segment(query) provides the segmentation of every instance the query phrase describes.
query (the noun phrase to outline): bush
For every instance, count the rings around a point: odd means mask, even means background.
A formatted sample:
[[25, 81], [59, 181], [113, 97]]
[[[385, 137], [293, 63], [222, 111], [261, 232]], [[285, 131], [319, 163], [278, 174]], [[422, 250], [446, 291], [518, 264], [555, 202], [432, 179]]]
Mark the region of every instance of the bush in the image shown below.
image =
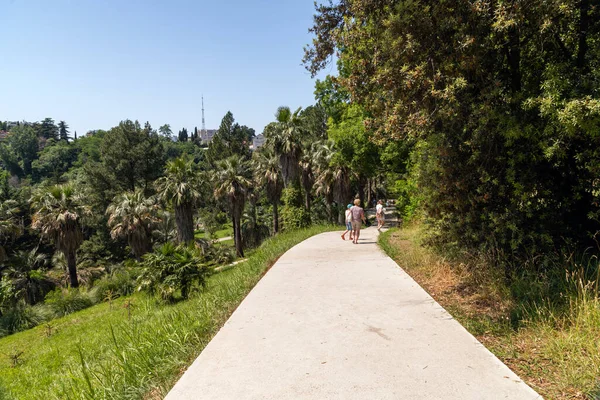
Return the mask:
[[7, 310], [0, 318], [0, 337], [1, 337], [32, 328], [40, 324], [53, 318], [52, 314], [47, 312], [49, 311], [43, 307], [26, 305], [24, 302], [19, 302], [13, 307]]
[[207, 278], [213, 271], [213, 266], [208, 257], [196, 248], [183, 245], [176, 246], [168, 242], [153, 253], [146, 254], [138, 264], [141, 269], [138, 279], [138, 289], [147, 291], [154, 295], [158, 295], [163, 300], [172, 301], [176, 299], [177, 292], [179, 292], [182, 299], [187, 299], [191, 290], [195, 286], [204, 286]]
[[70, 314], [74, 312], [82, 310], [91, 306], [94, 304], [91, 296], [87, 293], [81, 292], [77, 289], [56, 289], [46, 295], [45, 301], [45, 305], [51, 309], [56, 316], [62, 316]]
[[135, 289], [135, 282], [137, 275], [131, 270], [122, 268], [114, 270], [110, 275], [94, 283], [93, 292], [93, 300], [97, 303], [103, 301], [109, 297], [113, 298], [131, 295]]
[[291, 230], [303, 228], [310, 226], [311, 219], [309, 214], [303, 206], [303, 201], [301, 189], [294, 187], [290, 187], [283, 190], [282, 195], [282, 200], [283, 206], [280, 215], [283, 230]]

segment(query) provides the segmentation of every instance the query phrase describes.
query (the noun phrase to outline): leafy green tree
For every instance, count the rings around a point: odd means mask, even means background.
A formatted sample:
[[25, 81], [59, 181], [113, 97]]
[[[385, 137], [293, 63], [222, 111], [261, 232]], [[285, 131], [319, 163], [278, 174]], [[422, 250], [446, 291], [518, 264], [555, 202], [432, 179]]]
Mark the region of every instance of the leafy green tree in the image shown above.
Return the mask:
[[165, 124], [160, 127], [159, 128], [159, 132], [164, 136], [170, 139], [173, 133], [171, 128], [169, 124]]
[[364, 122], [366, 118], [363, 109], [356, 105], [351, 105], [344, 109], [337, 123], [332, 122], [328, 131], [329, 139], [335, 143], [336, 153], [333, 161], [342, 166], [348, 166], [355, 178], [360, 200], [364, 203], [365, 195], [364, 191], [367, 179], [375, 177], [379, 173], [380, 165], [380, 150], [376, 144], [372, 141], [370, 136], [365, 127]]
[[250, 181], [251, 174], [247, 162], [240, 156], [234, 155], [218, 163], [214, 176], [215, 187], [214, 192], [216, 198], [221, 198], [227, 200], [233, 225], [234, 235], [234, 240], [237, 254], [240, 258], [244, 256], [241, 229], [241, 219], [245, 205], [247, 192], [251, 182]]
[[60, 140], [63, 141], [68, 141], [69, 139], [69, 135], [68, 137], [69, 132], [68, 128], [69, 128], [65, 121], [60, 121], [58, 125], [59, 137]]
[[249, 147], [255, 134], [254, 130], [245, 126], [241, 126], [235, 122], [232, 112], [228, 112], [223, 118], [218, 130], [211, 140], [207, 152], [207, 158], [214, 166], [218, 161], [237, 155], [241, 156], [245, 159], [250, 159], [251, 153]]
[[32, 173], [32, 163], [38, 156], [39, 145], [37, 136], [34, 130], [30, 126], [20, 125], [13, 128], [7, 139], [0, 144], [0, 157], [3, 163], [9, 171], [13, 174], [21, 177]]
[[273, 234], [279, 233], [279, 221], [278, 208], [281, 198], [283, 187], [283, 182], [279, 160], [277, 156], [267, 151], [261, 149], [253, 154], [254, 176], [258, 186], [265, 188], [267, 199], [272, 204], [273, 214]]
[[142, 129], [139, 123], [128, 120], [121, 122], [118, 126], [113, 128], [104, 135], [100, 148], [100, 163], [88, 163], [84, 166], [88, 182], [97, 197], [101, 199], [101, 202], [105, 208], [116, 194], [123, 191], [133, 191], [140, 189], [147, 193], [152, 190], [153, 182], [161, 175], [164, 164], [164, 151], [162, 143], [157, 134], [147, 128]]
[[33, 162], [32, 166], [35, 178], [41, 178], [48, 177], [52, 179], [55, 184], [60, 184], [62, 175], [70, 169], [72, 165], [76, 162], [78, 149], [74, 146], [65, 141], [62, 140], [47, 146], [39, 153], [39, 158]]
[[316, 141], [323, 140], [327, 138], [328, 119], [329, 117], [325, 108], [319, 104], [315, 105], [312, 105], [305, 108], [301, 111], [301, 116], [305, 125], [306, 133], [303, 141], [306, 142], [308, 138], [311, 143]]
[[33, 195], [30, 201], [35, 212], [32, 219], [32, 228], [38, 231], [45, 237], [51, 240], [54, 245], [66, 258], [71, 287], [79, 287], [76, 264], [76, 252], [83, 242], [82, 222], [85, 217], [91, 214], [90, 210], [86, 207], [81, 196], [75, 193], [74, 187], [70, 185], [58, 185], [46, 189], [42, 188]]
[[111, 230], [111, 236], [113, 239], [126, 238], [130, 248], [134, 255], [138, 260], [146, 253], [152, 250], [152, 230], [153, 226], [157, 221], [158, 205], [154, 198], [146, 198], [141, 190], [132, 193], [128, 192], [122, 194], [116, 197], [112, 204], [107, 208], [108, 224]]
[[181, 157], [167, 162], [165, 171], [165, 175], [157, 180], [156, 185], [159, 197], [166, 203], [172, 206], [174, 210], [177, 229], [177, 238], [179, 243], [190, 243], [194, 241], [194, 226], [193, 219], [195, 207], [202, 198], [202, 189], [204, 185], [202, 174], [198, 171], [194, 162], [185, 155]]
[[52, 118], [46, 118], [37, 125], [37, 135], [45, 139], [50, 139], [59, 140], [59, 129]]
[[[524, 7], [520, 2], [490, 1], [484, 2], [458, 1], [454, 2], [342, 0], [318, 6], [312, 31], [316, 38], [304, 55], [308, 69], [314, 74], [328, 63], [332, 54], [338, 54], [339, 83], [368, 116], [367, 128], [373, 132], [375, 141], [414, 141], [413, 159], [417, 165], [414, 172], [427, 216], [434, 220], [440, 233], [437, 242], [494, 252], [504, 259], [526, 254], [548, 254], [567, 239], [587, 247], [593, 234], [599, 230], [597, 177], [600, 172], [600, 152], [597, 132], [600, 126], [598, 65], [600, 61], [600, 9], [587, 0], [568, 0], [556, 2], [534, 1]], [[507, 276], [515, 262], [505, 262]]]

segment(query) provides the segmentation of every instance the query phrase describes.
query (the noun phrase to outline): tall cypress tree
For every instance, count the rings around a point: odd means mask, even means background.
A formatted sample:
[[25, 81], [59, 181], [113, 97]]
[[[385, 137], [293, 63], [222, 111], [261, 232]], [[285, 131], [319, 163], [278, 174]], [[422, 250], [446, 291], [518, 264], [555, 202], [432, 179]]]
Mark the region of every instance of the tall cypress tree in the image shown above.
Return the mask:
[[178, 139], [180, 142], [184, 142], [188, 141], [188, 132], [186, 128], [183, 128], [180, 132], [179, 130]]

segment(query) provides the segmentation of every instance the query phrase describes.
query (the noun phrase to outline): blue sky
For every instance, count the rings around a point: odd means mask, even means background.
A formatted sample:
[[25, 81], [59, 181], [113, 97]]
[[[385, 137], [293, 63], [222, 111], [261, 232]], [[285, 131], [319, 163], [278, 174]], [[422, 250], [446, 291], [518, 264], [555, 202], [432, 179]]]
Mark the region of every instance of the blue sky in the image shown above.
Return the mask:
[[250, 126], [260, 133], [280, 104], [294, 108], [314, 103], [314, 81], [301, 64], [303, 46], [312, 40], [308, 32], [314, 11], [313, 0], [234, 0], [228, 1], [146, 0], [0, 0], [0, 120], [19, 120], [36, 121], [47, 117], [65, 121], [80, 135], [90, 129], [108, 129], [124, 119], [148, 121], [156, 128], [168, 122], [174, 131], [201, 125], [201, 95], [204, 94], [207, 129], [216, 128], [226, 111], [231, 110], [237, 122]]

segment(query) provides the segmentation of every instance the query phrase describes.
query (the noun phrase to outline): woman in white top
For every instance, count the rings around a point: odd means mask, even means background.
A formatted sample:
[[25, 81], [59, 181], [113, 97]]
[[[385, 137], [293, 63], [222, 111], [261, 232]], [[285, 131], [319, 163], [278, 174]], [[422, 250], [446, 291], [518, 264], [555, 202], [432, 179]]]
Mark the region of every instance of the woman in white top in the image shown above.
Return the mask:
[[376, 208], [376, 217], [378, 224], [377, 230], [380, 231], [384, 224], [385, 220], [385, 210], [383, 207], [383, 201], [379, 200], [377, 205]]
[[348, 204], [345, 213], [346, 230], [341, 236], [343, 240], [345, 240], [345, 236], [349, 231], [350, 233], [350, 240], [353, 240], [353, 236], [352, 225], [351, 220], [352, 222], [352, 215], [350, 209], [352, 206], [352, 204]]

